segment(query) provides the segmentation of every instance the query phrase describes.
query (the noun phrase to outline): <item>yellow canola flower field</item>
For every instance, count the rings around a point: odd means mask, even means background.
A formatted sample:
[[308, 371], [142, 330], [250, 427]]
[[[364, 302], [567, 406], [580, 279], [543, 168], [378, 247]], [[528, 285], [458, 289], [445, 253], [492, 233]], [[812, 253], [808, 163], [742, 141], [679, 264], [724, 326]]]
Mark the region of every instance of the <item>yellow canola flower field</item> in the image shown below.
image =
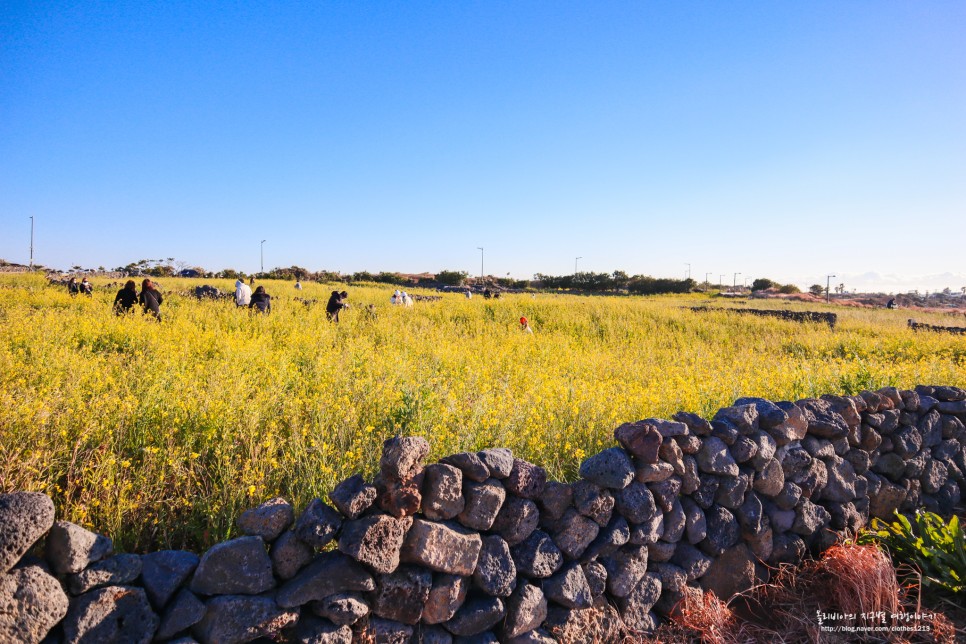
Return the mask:
[[[163, 324], [137, 313], [119, 317], [110, 312], [116, 289], [95, 278], [94, 297], [72, 296], [37, 275], [0, 275], [0, 491], [43, 490], [54, 498], [60, 516], [114, 537], [121, 548], [178, 547], [202, 548], [234, 534], [233, 520], [245, 509], [279, 494], [301, 507], [353, 473], [375, 474], [383, 440], [394, 435], [424, 435], [434, 448], [430, 458], [492, 446], [507, 446], [517, 455], [546, 467], [553, 478], [573, 479], [582, 459], [613, 444], [613, 429], [623, 422], [689, 411], [708, 417], [743, 395], [790, 401], [826, 393], [851, 394], [888, 385], [907, 389], [921, 382], [966, 387], [966, 336], [913, 332], [906, 327], [907, 311], [831, 308], [840, 315], [837, 328], [715, 311], [694, 313], [690, 307], [718, 302], [701, 295], [641, 298], [508, 294], [494, 301], [453, 294], [409, 308], [390, 306], [391, 286], [306, 284], [297, 292], [291, 282], [260, 281], [274, 298], [271, 316], [254, 315], [229, 300], [200, 301], [182, 294], [205, 282], [232, 293], [232, 280], [161, 279]], [[326, 319], [324, 306], [331, 289], [349, 289], [351, 305], [337, 326]], [[824, 306], [754, 301], [752, 307], [826, 310]], [[917, 314], [917, 320], [943, 325], [962, 323], [946, 316]], [[526, 315], [535, 333], [522, 333], [518, 319]], [[295, 297], [317, 300], [307, 307]]]

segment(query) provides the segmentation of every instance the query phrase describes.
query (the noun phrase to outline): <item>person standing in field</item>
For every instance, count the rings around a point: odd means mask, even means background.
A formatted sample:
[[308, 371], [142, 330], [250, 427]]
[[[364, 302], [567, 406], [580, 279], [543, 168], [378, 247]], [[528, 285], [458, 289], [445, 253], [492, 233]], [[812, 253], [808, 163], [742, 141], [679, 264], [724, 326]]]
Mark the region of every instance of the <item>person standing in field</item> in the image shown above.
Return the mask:
[[84, 277], [80, 285], [80, 292], [90, 297], [92, 296], [93, 286], [86, 276]]
[[71, 277], [67, 284], [68, 293], [72, 296], [76, 296], [80, 292], [80, 288], [77, 282], [75, 277]]
[[335, 323], [339, 323], [339, 314], [341, 310], [348, 307], [348, 305], [345, 301], [348, 297], [347, 291], [332, 291], [331, 295], [326, 306], [326, 314], [328, 319]]
[[248, 307], [251, 301], [252, 295], [252, 289], [239, 278], [236, 282], [235, 296], [236, 306], [241, 307]]
[[162, 295], [152, 280], [145, 278], [142, 283], [142, 288], [137, 300], [143, 308], [144, 314], [149, 314], [159, 322], [161, 321], [160, 306], [163, 300]]
[[521, 330], [525, 333], [532, 334], [533, 332], [526, 317], [521, 317], [520, 320]]
[[250, 299], [249, 308], [255, 310], [260, 313], [270, 313], [271, 309], [271, 297], [265, 290], [264, 286], [258, 286]]
[[135, 281], [128, 279], [123, 288], [118, 291], [114, 301], [113, 308], [116, 315], [122, 315], [132, 310], [134, 306], [138, 301], [138, 295]]

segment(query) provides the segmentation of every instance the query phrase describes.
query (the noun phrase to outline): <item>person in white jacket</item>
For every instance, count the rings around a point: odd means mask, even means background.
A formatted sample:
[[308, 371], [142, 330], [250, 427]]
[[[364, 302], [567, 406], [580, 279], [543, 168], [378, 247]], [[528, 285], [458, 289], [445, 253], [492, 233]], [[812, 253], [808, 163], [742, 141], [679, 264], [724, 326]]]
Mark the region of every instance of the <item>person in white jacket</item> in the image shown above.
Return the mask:
[[235, 300], [238, 307], [248, 307], [251, 301], [252, 291], [250, 287], [241, 280], [236, 280]]

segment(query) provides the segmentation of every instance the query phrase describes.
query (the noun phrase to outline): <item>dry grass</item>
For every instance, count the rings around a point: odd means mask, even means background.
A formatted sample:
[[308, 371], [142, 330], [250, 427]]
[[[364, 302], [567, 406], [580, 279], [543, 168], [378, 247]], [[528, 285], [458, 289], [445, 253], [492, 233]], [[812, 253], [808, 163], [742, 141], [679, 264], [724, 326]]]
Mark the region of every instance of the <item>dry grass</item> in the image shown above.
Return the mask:
[[[921, 606], [916, 586], [904, 588], [897, 582], [895, 570], [887, 555], [876, 547], [842, 543], [830, 548], [819, 561], [808, 561], [800, 568], [788, 566], [777, 569], [771, 583], [757, 586], [727, 605], [711, 593], [688, 596], [679, 605], [671, 623], [662, 626], [654, 640], [666, 644], [682, 644], [686, 642], [705, 642], [709, 644], [744, 644], [752, 642], [897, 642], [915, 644], [922, 642], [955, 642], [963, 633], [957, 631], [946, 615]], [[919, 619], [897, 622], [891, 615], [917, 613], [924, 615]], [[920, 631], [893, 629], [893, 623], [900, 627], [929, 629]], [[824, 629], [819, 622], [819, 613], [825, 614]], [[884, 625], [880, 631], [870, 629]]]

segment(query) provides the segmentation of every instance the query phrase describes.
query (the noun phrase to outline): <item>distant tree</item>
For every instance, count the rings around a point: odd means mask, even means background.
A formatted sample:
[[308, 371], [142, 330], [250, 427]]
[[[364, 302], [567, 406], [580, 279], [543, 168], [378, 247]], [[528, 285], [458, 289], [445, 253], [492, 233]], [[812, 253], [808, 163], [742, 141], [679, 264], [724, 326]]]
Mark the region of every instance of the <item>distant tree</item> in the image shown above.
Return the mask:
[[351, 275], [350, 281], [355, 282], [371, 282], [375, 281], [373, 274], [367, 271], [359, 271], [361, 272], [356, 272]]
[[801, 292], [799, 288], [793, 284], [787, 284], [785, 285], [781, 285], [778, 289], [780, 293], [785, 294], [796, 294]]
[[456, 286], [460, 286], [464, 284], [468, 276], [468, 271], [461, 271], [443, 270], [435, 273], [435, 279], [436, 281], [445, 285]]
[[214, 277], [228, 279], [244, 279], [248, 276], [244, 273], [232, 268], [226, 268], [219, 271], [214, 274]]
[[769, 289], [778, 286], [777, 283], [767, 278], [758, 278], [753, 281], [751, 287], [751, 291], [754, 292]]
[[626, 272], [619, 270], [615, 270], [611, 276], [613, 287], [617, 289], [625, 289], [630, 281], [630, 277]]
[[826, 289], [819, 284], [813, 284], [808, 288], [810, 294], [817, 295], [821, 295]]
[[373, 281], [381, 283], [398, 284], [404, 284], [406, 281], [401, 274], [394, 272], [381, 272], [374, 276]]

